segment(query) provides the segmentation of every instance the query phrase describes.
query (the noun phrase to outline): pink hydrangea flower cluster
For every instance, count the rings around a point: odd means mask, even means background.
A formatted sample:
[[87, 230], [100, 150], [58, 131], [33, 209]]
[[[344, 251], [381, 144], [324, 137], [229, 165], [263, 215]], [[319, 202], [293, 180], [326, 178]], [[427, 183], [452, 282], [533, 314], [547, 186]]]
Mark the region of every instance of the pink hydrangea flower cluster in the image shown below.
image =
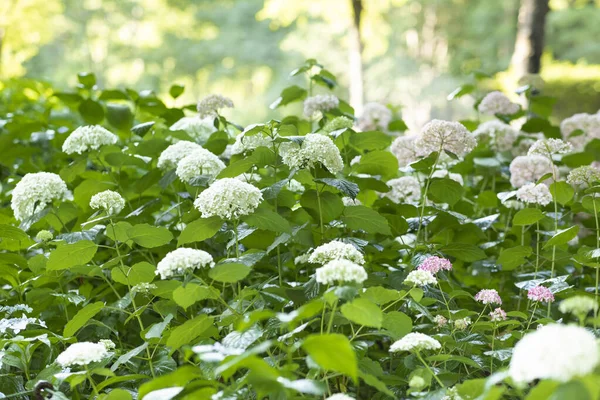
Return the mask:
[[543, 286], [536, 286], [528, 290], [528, 297], [530, 300], [542, 302], [548, 302], [546, 303], [553, 302], [555, 299], [553, 293], [547, 288]]
[[502, 303], [501, 297], [495, 289], [483, 289], [474, 296], [475, 300], [482, 303], [486, 305], [489, 304], [496, 304], [501, 305]]
[[452, 268], [452, 263], [447, 259], [436, 256], [430, 256], [423, 261], [416, 269], [421, 270], [427, 271], [435, 275], [442, 270], [450, 271]]
[[501, 308], [497, 308], [489, 313], [490, 319], [492, 322], [496, 322], [503, 321], [507, 319], [507, 315], [505, 311]]

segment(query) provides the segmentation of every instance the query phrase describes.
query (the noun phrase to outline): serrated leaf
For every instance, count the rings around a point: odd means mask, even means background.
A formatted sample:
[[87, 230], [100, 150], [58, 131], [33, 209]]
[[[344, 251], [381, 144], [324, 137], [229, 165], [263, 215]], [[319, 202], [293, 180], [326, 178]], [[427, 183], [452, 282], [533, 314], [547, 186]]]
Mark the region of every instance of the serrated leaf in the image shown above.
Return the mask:
[[189, 243], [196, 242], [200, 242], [211, 238], [221, 229], [223, 222], [220, 218], [215, 216], [216, 217], [204, 218], [200, 218], [188, 224], [179, 235], [178, 242], [178, 246]]
[[312, 335], [306, 338], [302, 344], [304, 349], [317, 364], [326, 370], [337, 372], [350, 376], [355, 382], [358, 374], [357, 360], [356, 356], [349, 341], [345, 335], [337, 334], [326, 334], [324, 335]]
[[545, 243], [543, 247], [546, 248], [560, 245], [564, 244], [568, 242], [576, 237], [579, 230], [579, 226], [575, 225], [564, 230], [560, 230]]
[[349, 320], [357, 324], [376, 328], [380, 328], [383, 320], [383, 315], [379, 307], [370, 301], [364, 298], [358, 298], [349, 303], [345, 303], [341, 308], [342, 314]]
[[288, 221], [276, 213], [266, 208], [260, 207], [253, 213], [243, 219], [248, 225], [264, 230], [267, 230], [275, 232], [291, 232], [291, 227]]
[[358, 195], [359, 191], [359, 186], [355, 183], [343, 179], [323, 178], [318, 179], [314, 179], [314, 181], [323, 183], [329, 186], [333, 187], [337, 189], [345, 195], [354, 199]]
[[214, 280], [219, 282], [230, 283], [234, 283], [243, 279], [251, 272], [251, 268], [243, 264], [239, 263], [225, 263], [221, 264], [218, 264], [213, 268], [209, 271], [209, 277]]
[[72, 336], [81, 328], [92, 318], [106, 306], [103, 302], [97, 302], [89, 304], [77, 312], [69, 321], [66, 325], [63, 331], [63, 336], [68, 337]]
[[540, 210], [536, 208], [525, 208], [517, 212], [513, 218], [513, 225], [518, 226], [522, 226], [531, 225], [539, 221], [545, 217], [544, 213]]
[[373, 209], [359, 205], [360, 206], [347, 207], [344, 211], [342, 218], [348, 228], [355, 230], [363, 230], [369, 233], [377, 233], [387, 235], [391, 235], [391, 231], [387, 220]]
[[84, 265], [91, 261], [96, 253], [98, 247], [94, 242], [87, 240], [83, 240], [72, 244], [61, 245], [51, 252], [46, 267], [50, 271], [64, 270], [75, 266]]
[[142, 247], [149, 248], [159, 247], [169, 243], [173, 238], [172, 233], [167, 229], [163, 227], [157, 227], [147, 224], [138, 224], [128, 229], [127, 234], [129, 238]]

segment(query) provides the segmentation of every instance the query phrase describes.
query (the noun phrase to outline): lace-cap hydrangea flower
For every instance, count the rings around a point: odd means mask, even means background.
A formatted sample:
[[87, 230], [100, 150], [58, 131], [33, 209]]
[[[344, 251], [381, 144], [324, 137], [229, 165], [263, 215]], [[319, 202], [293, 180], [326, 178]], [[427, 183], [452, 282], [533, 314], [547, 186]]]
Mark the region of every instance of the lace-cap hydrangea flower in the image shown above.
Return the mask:
[[253, 213], [263, 199], [262, 194], [259, 189], [252, 185], [234, 178], [226, 178], [217, 180], [213, 183], [205, 190], [199, 194], [198, 198], [194, 201], [194, 205], [201, 213], [203, 218], [208, 218], [213, 216], [217, 216], [223, 219], [230, 220]]
[[528, 299], [539, 302], [547, 302], [545, 303], [553, 302], [555, 298], [552, 292], [547, 288], [543, 286], [536, 286], [529, 289], [527, 295]]
[[464, 182], [463, 177], [459, 174], [450, 172], [446, 170], [435, 170], [431, 176], [433, 178], [448, 178], [458, 183], [462, 186], [464, 186]]
[[227, 108], [233, 108], [234, 105], [232, 100], [224, 96], [216, 94], [214, 94], [206, 97], [197, 103], [197, 110], [199, 114], [200, 118], [214, 117], [218, 115], [220, 109]]
[[368, 278], [366, 271], [363, 267], [351, 261], [344, 259], [337, 259], [328, 262], [323, 266], [316, 269], [315, 276], [318, 283], [327, 285], [344, 282], [349, 283], [349, 282], [362, 283]]
[[197, 142], [201, 144], [206, 143], [212, 134], [218, 130], [214, 125], [212, 118], [199, 118], [197, 115], [192, 117], [183, 117], [172, 125], [169, 129], [172, 131], [176, 131], [180, 130], [184, 131]]
[[342, 116], [338, 116], [329, 121], [323, 126], [322, 131], [328, 134], [339, 130], [346, 129], [351, 129], [354, 125], [354, 121], [348, 117]]
[[571, 143], [577, 151], [583, 150], [586, 144], [590, 141], [596, 138], [600, 138], [600, 115], [596, 114], [579, 113], [567, 118], [561, 122], [560, 129], [564, 140]]
[[397, 158], [399, 167], [403, 168], [414, 162], [418, 160], [419, 157], [423, 155], [423, 153], [417, 145], [419, 136], [415, 135], [407, 135], [403, 136], [399, 136], [393, 141], [391, 145], [390, 150]]
[[513, 159], [509, 167], [511, 178], [510, 176], [510, 181], [513, 187], [518, 188], [528, 183], [535, 183], [543, 176], [554, 171], [557, 178], [557, 172], [554, 168], [550, 160], [546, 157], [538, 155], [529, 155], [527, 156], [519, 156]]
[[381, 103], [371, 102], [364, 105], [362, 113], [357, 124], [361, 131], [371, 131], [380, 129], [386, 131], [392, 119], [392, 114], [391, 110]]
[[72, 344], [56, 358], [56, 363], [63, 367], [63, 368], [77, 365], [81, 366], [85, 366], [93, 362], [99, 362], [109, 356], [109, 351], [104, 343], [82, 342]]
[[475, 295], [474, 299], [479, 302], [486, 305], [490, 304], [494, 304], [501, 305], [502, 303], [501, 297], [495, 289], [482, 289]]
[[457, 122], [438, 120], [432, 120], [423, 127], [420, 137], [416, 145], [424, 155], [428, 155], [434, 152], [438, 152], [447, 151], [461, 157], [472, 151], [477, 144], [476, 137], [461, 124]]
[[194, 270], [207, 267], [212, 268], [214, 265], [213, 257], [207, 252], [200, 250], [188, 248], [179, 248], [166, 254], [164, 258], [157, 264], [156, 274], [161, 276], [161, 279], [166, 279], [176, 275], [180, 275], [189, 270], [193, 271]]
[[290, 167], [299, 169], [307, 167], [311, 168], [318, 163], [322, 165], [333, 174], [340, 172], [344, 167], [342, 158], [339, 150], [330, 138], [321, 134], [306, 134], [301, 145], [293, 142], [285, 142], [280, 147], [280, 153], [283, 163]]
[[187, 156], [196, 150], [203, 148], [196, 143], [188, 141], [180, 141], [167, 147], [159, 156], [157, 165], [159, 169], [164, 170], [168, 170], [175, 169], [180, 161]]
[[478, 110], [482, 113], [488, 115], [494, 115], [498, 114], [505, 115], [511, 115], [516, 113], [520, 110], [520, 106], [518, 104], [514, 103], [503, 93], [499, 91], [494, 91], [487, 94], [481, 101], [478, 106]]
[[118, 137], [106, 129], [98, 125], [82, 126], [78, 128], [71, 133], [63, 143], [62, 150], [67, 154], [72, 154], [74, 153], [81, 154], [86, 151], [91, 150], [96, 150], [102, 146], [114, 144], [118, 142]]
[[516, 195], [517, 199], [525, 203], [532, 204], [536, 204], [540, 205], [545, 206], [552, 202], [552, 196], [547, 186], [543, 184], [528, 183], [518, 189]]
[[407, 276], [404, 281], [405, 284], [409, 285], [422, 287], [428, 285], [437, 285], [437, 280], [433, 274], [429, 271], [423, 270], [412, 270]]
[[203, 148], [195, 150], [178, 162], [176, 169], [176, 175], [184, 182], [189, 184], [196, 178], [200, 176], [206, 176], [212, 180], [225, 168], [225, 164], [215, 155], [211, 152]]
[[550, 138], [551, 139], [541, 139], [535, 142], [530, 148], [527, 155], [539, 155], [544, 156], [550, 158], [554, 155], [562, 154], [566, 154], [573, 151], [573, 144], [562, 141], [564, 140]]
[[49, 204], [56, 200], [66, 200], [72, 198], [72, 194], [68, 189], [66, 184], [57, 174], [44, 172], [26, 174], [16, 185], [12, 192], [11, 207], [17, 220], [22, 221], [43, 210]]
[[435, 275], [442, 270], [448, 271], [452, 270], [452, 263], [447, 259], [436, 256], [430, 256], [425, 259], [416, 269], [421, 270], [428, 271]]
[[415, 177], [411, 176], [403, 176], [403, 177], [392, 179], [386, 183], [389, 188], [391, 190], [383, 195], [395, 203], [419, 203], [421, 196], [421, 185]]
[[563, 313], [570, 313], [577, 316], [584, 315], [584, 316], [593, 311], [598, 310], [599, 306], [597, 302], [594, 298], [587, 296], [577, 295], [564, 300], [559, 304], [559, 310]]
[[313, 117], [317, 114], [337, 108], [339, 105], [339, 100], [335, 95], [318, 95], [306, 98], [304, 101], [304, 115], [309, 118]]
[[567, 178], [567, 183], [574, 185], [580, 186], [587, 187], [591, 186], [594, 182], [600, 181], [600, 169], [590, 165], [591, 166], [583, 166], [573, 169], [569, 174]]
[[117, 192], [110, 190], [106, 190], [92, 196], [90, 200], [90, 206], [92, 209], [101, 210], [105, 211], [107, 215], [111, 216], [119, 214], [125, 206], [125, 201], [121, 195]]
[[519, 135], [519, 131], [511, 126], [498, 120], [492, 120], [481, 123], [473, 133], [477, 138], [483, 141], [489, 141], [491, 148], [501, 152], [511, 150]]
[[337, 393], [328, 397], [326, 400], [355, 400], [354, 398], [346, 394], [342, 393]]
[[393, 353], [404, 351], [413, 352], [418, 352], [424, 350], [436, 350], [441, 348], [440, 342], [433, 338], [425, 334], [417, 332], [412, 332], [414, 333], [409, 333], [399, 340], [393, 343], [390, 347], [389, 351]]
[[344, 259], [363, 266], [365, 262], [363, 255], [356, 247], [351, 244], [345, 243], [338, 240], [334, 240], [330, 242], [319, 246], [313, 251], [308, 260], [309, 262], [323, 265], [333, 260], [339, 260]]
[[505, 311], [501, 308], [498, 307], [489, 313], [490, 319], [493, 322], [498, 322], [503, 321], [507, 319], [507, 315]]
[[593, 334], [581, 327], [557, 324], [552, 324], [527, 334], [515, 345], [509, 368], [509, 375], [517, 384], [522, 385], [538, 379], [547, 379], [559, 382], [566, 382], [574, 378], [586, 375], [592, 372], [599, 363], [600, 359], [597, 341]]

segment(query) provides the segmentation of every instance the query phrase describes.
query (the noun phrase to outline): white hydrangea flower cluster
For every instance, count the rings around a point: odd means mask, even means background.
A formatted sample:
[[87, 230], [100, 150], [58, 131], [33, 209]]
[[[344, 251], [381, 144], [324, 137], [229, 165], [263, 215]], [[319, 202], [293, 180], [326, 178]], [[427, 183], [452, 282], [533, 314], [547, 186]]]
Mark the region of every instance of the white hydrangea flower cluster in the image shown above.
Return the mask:
[[524, 384], [539, 379], [548, 379], [560, 382], [567, 382], [573, 378], [586, 375], [592, 372], [599, 363], [600, 359], [598, 344], [594, 335], [583, 328], [575, 326], [557, 324], [545, 325], [540, 329], [525, 335], [514, 347], [509, 369], [509, 375], [518, 384]]
[[99, 362], [101, 361], [110, 355], [109, 351], [104, 343], [82, 342], [72, 344], [56, 358], [56, 363], [64, 368], [78, 365], [81, 366], [85, 366], [93, 362]]
[[196, 150], [201, 149], [203, 147], [196, 143], [188, 141], [180, 141], [167, 147], [159, 156], [157, 165], [159, 169], [164, 170], [168, 170], [175, 169], [180, 161], [187, 156]]
[[434, 178], [448, 178], [458, 183], [462, 186], [464, 185], [464, 181], [462, 175], [455, 173], [450, 172], [446, 170], [437, 170], [435, 171], [434, 171], [431, 177]]
[[227, 220], [236, 219], [242, 216], [250, 214], [256, 209], [263, 199], [262, 194], [259, 189], [252, 185], [234, 178], [225, 178], [214, 181], [208, 188], [202, 192], [194, 202], [194, 206], [201, 212], [203, 218], [208, 218], [213, 216], [217, 216]]
[[23, 313], [21, 317], [5, 318], [0, 320], [0, 333], [4, 334], [9, 328], [15, 335], [26, 329], [28, 324], [36, 324], [41, 326], [46, 327], [45, 322], [36, 318], [29, 318]]
[[208, 176], [213, 179], [227, 166], [215, 155], [211, 152], [203, 148], [198, 148], [179, 161], [176, 168], [176, 174], [184, 183], [190, 183], [195, 178], [203, 175]]
[[352, 245], [338, 240], [334, 240], [330, 242], [319, 246], [313, 251], [308, 260], [309, 262], [323, 265], [333, 260], [340, 260], [342, 259], [351, 261], [357, 264], [363, 265], [365, 262], [364, 258], [361, 252]]
[[72, 198], [72, 194], [68, 189], [66, 184], [59, 175], [52, 173], [42, 172], [36, 173], [28, 173], [18, 182], [12, 192], [11, 207], [17, 220], [22, 221], [41, 211], [54, 200], [66, 200]]
[[339, 100], [336, 96], [327, 94], [325, 95], [318, 95], [306, 98], [304, 101], [304, 115], [309, 118], [314, 117], [317, 113], [322, 112], [328, 111], [337, 108], [339, 105]]
[[402, 338], [391, 345], [389, 351], [393, 353], [404, 351], [413, 352], [418, 352], [424, 350], [436, 350], [441, 348], [440, 342], [430, 336], [422, 333], [417, 332], [413, 332], [406, 335]]
[[570, 313], [577, 316], [582, 315], [586, 315], [592, 311], [596, 311], [599, 307], [598, 303], [594, 298], [587, 296], [577, 295], [566, 299], [561, 302], [559, 306], [559, 310], [563, 313]]
[[501, 152], [511, 150], [519, 135], [519, 131], [511, 126], [498, 120], [492, 120], [481, 123], [473, 133], [477, 138], [481, 138], [483, 140], [489, 140], [492, 149], [496, 150]]
[[555, 169], [551, 161], [546, 157], [538, 155], [529, 155], [527, 156], [519, 156], [513, 159], [509, 168], [511, 176], [510, 181], [513, 187], [518, 188], [528, 183], [534, 183], [543, 176], [549, 173], [556, 173]]
[[[596, 114], [578, 113], [562, 121], [560, 127], [561, 133], [564, 140], [571, 143], [577, 151], [583, 150], [586, 144], [593, 139], [600, 138], [600, 115]], [[572, 135], [579, 130], [584, 133]]]
[[554, 155], [565, 154], [573, 151], [573, 145], [560, 139], [555, 139], [552, 138], [548, 139], [541, 139], [535, 142], [530, 148], [527, 155], [539, 155], [544, 156], [550, 158]]
[[326, 400], [355, 400], [354, 398], [343, 393], [337, 393], [328, 397]]
[[17, 304], [13, 306], [0, 306], [0, 312], [4, 312], [6, 316], [9, 316], [16, 312], [22, 311], [21, 312], [29, 313], [33, 311], [33, 309], [29, 306], [25, 304]]
[[532, 204], [536, 204], [540, 205], [545, 206], [552, 202], [552, 196], [547, 186], [543, 184], [528, 183], [518, 189], [516, 195], [517, 199], [525, 203]]
[[91, 150], [96, 150], [102, 146], [114, 144], [118, 141], [118, 137], [103, 127], [98, 125], [92, 125], [76, 128], [63, 143], [62, 150], [67, 154], [72, 154], [74, 153], [81, 154], [86, 151]]
[[410, 272], [405, 279], [404, 283], [408, 285], [417, 286], [421, 287], [429, 285], [437, 285], [437, 280], [433, 274], [429, 271], [425, 270], [418, 270], [418, 269]]
[[329, 134], [336, 131], [344, 129], [351, 129], [354, 124], [353, 120], [345, 116], [338, 116], [329, 121], [323, 126], [322, 131]]
[[401, 168], [405, 167], [414, 162], [418, 160], [419, 157], [424, 155], [420, 149], [417, 145], [418, 140], [420, 136], [414, 135], [408, 135], [404, 136], [399, 136], [393, 141], [391, 145], [390, 150], [397, 158], [399, 167]]
[[600, 181], [600, 169], [599, 169], [591, 165], [589, 166], [583, 166], [573, 169], [568, 175], [567, 179], [567, 183], [572, 185], [583, 186], [588, 187], [594, 182]]
[[363, 267], [351, 261], [344, 259], [337, 259], [329, 262], [321, 267], [316, 269], [315, 276], [318, 283], [327, 285], [342, 282], [351, 283], [349, 282], [362, 283], [368, 278], [367, 273]]
[[456, 329], [460, 331], [465, 331], [472, 323], [471, 319], [469, 317], [465, 317], [465, 318], [455, 320], [454, 323], [455, 330]]
[[330, 138], [324, 135], [318, 134], [307, 134], [304, 139], [301, 145], [293, 142], [287, 142], [282, 144], [280, 148], [280, 153], [283, 163], [292, 168], [296, 168], [313, 167], [316, 163], [320, 163], [333, 174], [340, 172], [344, 167], [342, 158], [339, 150]]
[[169, 129], [172, 131], [176, 131], [180, 130], [184, 131], [197, 142], [201, 144], [206, 143], [212, 134], [218, 130], [214, 127], [213, 118], [199, 118], [197, 115], [192, 117], [183, 117], [172, 125]]
[[376, 102], [371, 102], [364, 105], [362, 113], [357, 124], [360, 130], [365, 131], [370, 131], [380, 129], [386, 131], [392, 119], [392, 113], [390, 109], [384, 105]]
[[294, 179], [290, 179], [288, 183], [286, 185], [286, 189], [294, 193], [303, 193], [305, 190], [304, 186], [298, 181]]
[[232, 154], [242, 154], [253, 150], [259, 147], [266, 147], [271, 148], [273, 141], [271, 138], [260, 133], [252, 135], [247, 136], [242, 133], [237, 136], [235, 142], [232, 146], [231, 150]]
[[443, 396], [441, 400], [464, 400], [462, 396], [458, 393], [458, 388], [456, 387], [451, 387], [453, 388], [448, 388], [445, 395]]
[[197, 106], [197, 110], [199, 114], [200, 118], [204, 118], [215, 117], [218, 113], [220, 109], [227, 108], [233, 108], [234, 106], [233, 102], [231, 99], [221, 95], [215, 94], [214, 95], [210, 95], [198, 102]]
[[103, 210], [110, 216], [119, 214], [125, 206], [125, 201], [121, 195], [117, 192], [110, 190], [106, 190], [96, 194], [91, 197], [89, 205], [93, 209], [98, 209]]
[[423, 127], [420, 137], [416, 144], [424, 156], [436, 152], [447, 151], [461, 157], [473, 150], [477, 144], [476, 139], [472, 132], [468, 131], [463, 125], [457, 122], [438, 120], [432, 120]]
[[131, 288], [131, 292], [134, 293], [139, 293], [144, 294], [148, 293], [152, 290], [157, 288], [157, 285], [150, 283], [146, 282], [142, 282], [142, 283], [137, 284]]
[[419, 202], [421, 195], [421, 185], [415, 177], [411, 176], [403, 176], [403, 177], [392, 179], [386, 183], [390, 190], [389, 192], [385, 193], [385, 197], [396, 203], [406, 202], [407, 203], [415, 203]]
[[518, 104], [514, 103], [503, 93], [499, 91], [494, 91], [487, 94], [481, 101], [478, 106], [478, 110], [482, 113], [488, 115], [494, 115], [498, 114], [507, 115], [511, 115], [517, 113], [521, 107]]
[[182, 274], [188, 270], [194, 271], [193, 270], [206, 267], [212, 268], [214, 265], [213, 257], [208, 253], [202, 250], [187, 248], [179, 248], [166, 254], [164, 258], [157, 264], [156, 274], [161, 276], [161, 279], [167, 279], [173, 276]]

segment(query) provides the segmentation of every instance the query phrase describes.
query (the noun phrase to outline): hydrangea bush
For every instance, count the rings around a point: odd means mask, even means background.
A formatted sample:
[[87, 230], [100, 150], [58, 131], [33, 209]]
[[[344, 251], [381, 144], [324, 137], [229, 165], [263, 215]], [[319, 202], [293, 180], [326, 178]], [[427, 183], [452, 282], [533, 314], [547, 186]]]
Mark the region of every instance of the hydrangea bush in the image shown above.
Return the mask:
[[31, 81], [1, 91], [0, 156], [0, 284], [0, 393], [10, 398], [96, 399], [332, 399], [598, 399], [600, 395], [599, 311], [600, 251], [599, 219], [600, 139], [598, 115], [578, 114], [562, 122], [551, 119], [553, 100], [531, 86], [520, 87], [518, 94], [488, 93], [469, 83], [448, 98], [470, 95], [476, 102], [470, 120], [428, 122], [420, 132], [409, 132], [397, 114], [384, 104], [369, 103], [360, 116], [337, 94], [335, 76], [312, 59], [291, 73], [293, 81], [270, 106], [286, 116], [241, 127], [229, 118], [233, 102], [223, 95], [209, 95], [194, 105], [173, 106], [184, 88], [174, 85], [165, 101], [149, 91], [99, 89], [92, 74], [80, 74], [80, 85], [73, 92], [57, 92]]

